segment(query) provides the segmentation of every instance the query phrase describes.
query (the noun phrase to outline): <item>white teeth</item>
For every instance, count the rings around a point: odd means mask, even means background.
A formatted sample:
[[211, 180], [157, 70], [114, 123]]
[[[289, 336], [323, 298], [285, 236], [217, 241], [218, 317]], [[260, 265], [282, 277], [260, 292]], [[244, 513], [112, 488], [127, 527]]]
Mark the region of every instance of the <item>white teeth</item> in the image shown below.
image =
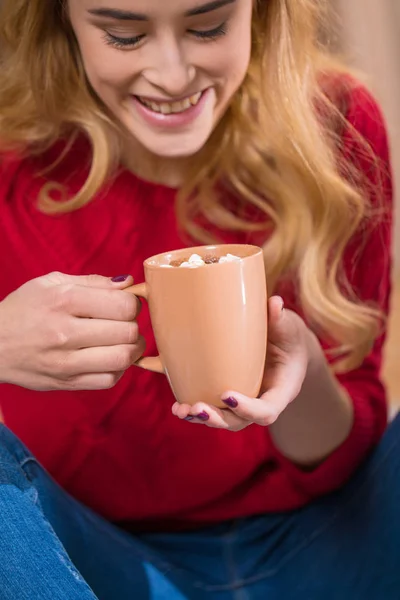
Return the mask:
[[172, 106], [167, 104], [166, 103], [161, 105], [158, 108], [153, 102], [152, 106], [153, 110], [157, 111], [155, 112], [160, 112], [163, 114], [170, 114], [172, 111]]
[[202, 93], [203, 92], [200, 92], [194, 95], [189, 98], [190, 103], [194, 106], [198, 103], [201, 97]]
[[139, 97], [139, 98], [142, 103], [153, 111], [159, 113], [166, 115], [171, 114], [176, 114], [184, 112], [197, 104], [202, 96], [202, 92], [200, 92], [182, 101], [174, 102], [165, 102], [157, 103], [153, 101], [146, 100], [145, 98]]

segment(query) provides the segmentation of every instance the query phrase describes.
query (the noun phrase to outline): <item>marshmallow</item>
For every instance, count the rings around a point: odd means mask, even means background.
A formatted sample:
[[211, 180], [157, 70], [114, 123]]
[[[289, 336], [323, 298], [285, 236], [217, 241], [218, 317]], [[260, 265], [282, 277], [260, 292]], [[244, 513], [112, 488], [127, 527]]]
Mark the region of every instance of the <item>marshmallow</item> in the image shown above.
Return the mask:
[[203, 266], [205, 265], [205, 263], [202, 258], [198, 255], [196, 254], [192, 254], [194, 255], [191, 255], [188, 261], [183, 262], [180, 266], [181, 267], [191, 267], [191, 268]]
[[[205, 266], [206, 264], [202, 257], [197, 254], [192, 254], [188, 260], [176, 265], [164, 265], [167, 266], [177, 266], [187, 268], [193, 268]], [[224, 263], [237, 262], [241, 260], [241, 258], [234, 255], [228, 253], [226, 256], [222, 256], [215, 264], [220, 263]]]
[[227, 255], [222, 257], [219, 259], [219, 263], [223, 263], [236, 262], [242, 260], [238, 257], [228, 253]]

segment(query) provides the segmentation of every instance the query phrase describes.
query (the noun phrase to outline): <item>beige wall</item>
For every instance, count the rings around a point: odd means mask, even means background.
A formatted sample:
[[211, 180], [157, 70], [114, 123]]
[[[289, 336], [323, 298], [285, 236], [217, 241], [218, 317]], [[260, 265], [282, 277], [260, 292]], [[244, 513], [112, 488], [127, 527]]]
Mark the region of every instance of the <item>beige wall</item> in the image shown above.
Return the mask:
[[392, 155], [395, 177], [397, 181], [396, 194], [396, 207], [397, 215], [395, 233], [395, 245], [396, 269], [400, 273], [400, 0], [334, 0], [342, 25], [342, 44], [356, 67], [362, 69], [367, 75], [367, 83], [381, 103], [387, 120], [391, 141]]

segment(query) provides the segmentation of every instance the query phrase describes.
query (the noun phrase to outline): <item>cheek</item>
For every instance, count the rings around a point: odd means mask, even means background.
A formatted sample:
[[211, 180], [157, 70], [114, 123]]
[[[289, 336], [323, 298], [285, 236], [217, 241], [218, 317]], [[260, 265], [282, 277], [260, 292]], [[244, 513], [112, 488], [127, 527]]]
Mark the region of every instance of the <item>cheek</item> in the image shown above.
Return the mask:
[[230, 90], [239, 87], [245, 77], [248, 70], [251, 56], [251, 19], [237, 19], [225, 37], [218, 42], [209, 44], [207, 50], [207, 54], [206, 61], [202, 64], [207, 67], [208, 73], [223, 83]]
[[83, 39], [79, 41], [81, 55], [86, 75], [93, 89], [100, 95], [112, 89], [126, 88], [134, 75], [132, 61], [128, 54], [117, 52], [112, 48], [106, 45], [102, 39]]
[[220, 52], [219, 60], [211, 63], [215, 65], [214, 69], [218, 71], [218, 75], [225, 84], [229, 90], [234, 89], [240, 86], [244, 79], [248, 70], [251, 53], [251, 40], [249, 35], [247, 40], [242, 37], [239, 45], [235, 38], [229, 40], [229, 41]]
[[232, 79], [236, 80], [240, 79], [241, 83], [245, 77], [248, 70], [250, 61], [251, 53], [251, 48], [250, 37], [247, 44], [237, 44], [236, 42], [230, 50], [229, 55], [229, 64], [227, 68], [228, 72], [232, 73]]

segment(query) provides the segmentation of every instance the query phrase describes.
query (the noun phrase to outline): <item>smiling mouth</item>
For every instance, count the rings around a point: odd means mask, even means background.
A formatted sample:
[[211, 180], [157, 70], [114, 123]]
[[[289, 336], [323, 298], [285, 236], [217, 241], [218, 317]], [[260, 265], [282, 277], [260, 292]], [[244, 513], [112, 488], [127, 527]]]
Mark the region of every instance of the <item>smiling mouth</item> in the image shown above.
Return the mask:
[[199, 92], [191, 96], [180, 101], [168, 102], [158, 102], [151, 100], [145, 98], [141, 96], [135, 96], [138, 101], [147, 108], [157, 113], [166, 115], [173, 114], [179, 114], [185, 112], [194, 106], [198, 104], [204, 92]]

